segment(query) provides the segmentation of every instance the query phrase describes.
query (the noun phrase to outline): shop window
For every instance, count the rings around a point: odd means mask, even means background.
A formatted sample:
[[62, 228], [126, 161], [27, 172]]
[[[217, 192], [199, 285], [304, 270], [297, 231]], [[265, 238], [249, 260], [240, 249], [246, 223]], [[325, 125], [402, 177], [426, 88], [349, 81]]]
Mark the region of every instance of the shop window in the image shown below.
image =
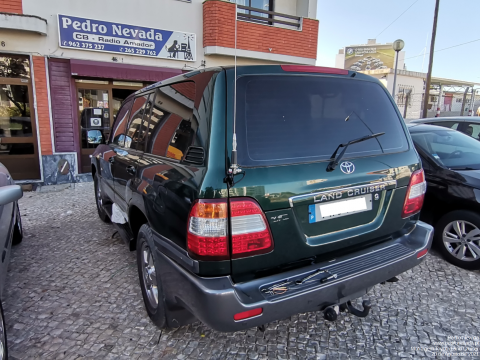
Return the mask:
[[10, 85], [0, 84], [0, 137], [30, 137], [33, 135], [29, 98], [29, 91], [28, 86], [22, 85]]
[[133, 106], [131, 112], [131, 117], [126, 135], [125, 142], [125, 147], [144, 151], [145, 137], [146, 130], [148, 126], [148, 118], [151, 109], [152, 99], [149, 100], [150, 93], [140, 97], [139, 97], [134, 100]]
[[113, 130], [112, 140], [111, 141], [112, 143], [122, 147], [125, 145], [125, 131], [127, 122], [129, 117], [130, 111], [133, 101], [134, 100], [130, 100], [125, 102], [120, 109], [116, 115], [116, 118]]
[[30, 79], [30, 65], [28, 57], [19, 56], [15, 56], [0, 56], [0, 77], [7, 78], [19, 78]]
[[198, 125], [193, 119], [193, 103], [195, 96], [195, 85], [192, 81], [183, 83], [162, 87], [157, 90], [155, 101], [149, 126], [149, 133], [147, 147], [147, 152], [152, 154], [166, 157], [177, 160], [182, 160], [189, 146], [193, 144]]

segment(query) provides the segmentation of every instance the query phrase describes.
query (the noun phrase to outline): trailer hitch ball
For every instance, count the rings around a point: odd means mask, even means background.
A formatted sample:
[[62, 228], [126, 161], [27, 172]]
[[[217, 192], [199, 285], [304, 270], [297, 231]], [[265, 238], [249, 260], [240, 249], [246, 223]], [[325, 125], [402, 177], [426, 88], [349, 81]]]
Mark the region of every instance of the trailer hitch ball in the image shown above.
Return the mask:
[[347, 311], [354, 315], [358, 317], [367, 317], [371, 309], [371, 304], [369, 300], [365, 300], [362, 302], [363, 310], [360, 310], [356, 308], [352, 305], [351, 301], [347, 301], [346, 303], [340, 305], [340, 310], [343, 311]]

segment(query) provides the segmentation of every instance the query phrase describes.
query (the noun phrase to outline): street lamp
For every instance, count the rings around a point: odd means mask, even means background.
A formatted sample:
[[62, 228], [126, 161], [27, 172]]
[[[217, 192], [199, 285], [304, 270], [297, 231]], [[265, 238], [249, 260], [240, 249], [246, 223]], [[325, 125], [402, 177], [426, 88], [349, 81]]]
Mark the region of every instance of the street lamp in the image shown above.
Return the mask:
[[393, 48], [396, 53], [395, 67], [394, 74], [394, 78], [393, 87], [392, 96], [395, 102], [396, 77], [397, 77], [398, 55], [398, 53], [403, 49], [405, 44], [403, 40], [399, 39], [393, 42]]

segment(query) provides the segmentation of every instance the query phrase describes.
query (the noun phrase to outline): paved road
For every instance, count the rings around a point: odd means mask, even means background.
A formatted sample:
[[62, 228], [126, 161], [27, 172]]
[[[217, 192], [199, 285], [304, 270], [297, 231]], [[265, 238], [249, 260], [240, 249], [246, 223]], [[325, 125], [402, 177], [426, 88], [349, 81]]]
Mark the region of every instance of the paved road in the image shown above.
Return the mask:
[[480, 335], [479, 295], [480, 273], [462, 270], [449, 265], [436, 255], [430, 255], [421, 266], [402, 275], [400, 282], [376, 286], [369, 295], [373, 306], [371, 315], [363, 320], [343, 313], [337, 322], [331, 323], [324, 320], [321, 313], [307, 313], [269, 324], [265, 333], [253, 329], [235, 333], [217, 333], [199, 323], [173, 330], [161, 332], [151, 324], [145, 311], [139, 287], [134, 254], [116, 237], [112, 237], [114, 229], [98, 220], [94, 203], [93, 185], [89, 183], [56, 193], [26, 193], [20, 204], [26, 236], [22, 244], [14, 248], [10, 265], [4, 298], [10, 354], [13, 359], [31, 359], [35, 357], [53, 359], [103, 358], [136, 359], [162, 358], [169, 359], [265, 359], [329, 359], [356, 358], [375, 359], [425, 357], [425, 352], [412, 350], [411, 347], [431, 345], [435, 341], [446, 341], [448, 336]]

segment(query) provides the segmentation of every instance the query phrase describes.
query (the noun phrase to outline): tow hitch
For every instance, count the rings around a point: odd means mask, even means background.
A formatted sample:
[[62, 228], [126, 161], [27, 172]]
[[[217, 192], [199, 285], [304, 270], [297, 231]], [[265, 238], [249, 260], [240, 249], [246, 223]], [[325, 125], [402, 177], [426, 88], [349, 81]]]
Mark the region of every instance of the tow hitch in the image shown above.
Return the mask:
[[346, 303], [340, 305], [340, 309], [343, 313], [343, 311], [347, 311], [354, 315], [358, 317], [363, 317], [361, 318], [368, 316], [369, 313], [371, 308], [371, 304], [369, 300], [365, 300], [362, 302], [363, 310], [360, 310], [354, 307], [351, 303], [351, 301], [347, 301]]

